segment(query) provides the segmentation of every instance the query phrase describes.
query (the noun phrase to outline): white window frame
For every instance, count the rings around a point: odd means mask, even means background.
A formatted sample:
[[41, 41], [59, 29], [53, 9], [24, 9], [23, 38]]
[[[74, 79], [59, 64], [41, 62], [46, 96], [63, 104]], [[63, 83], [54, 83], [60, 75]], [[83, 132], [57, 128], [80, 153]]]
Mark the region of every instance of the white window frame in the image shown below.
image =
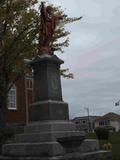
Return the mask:
[[[8, 94], [8, 110], [17, 110], [17, 98], [16, 91], [16, 87], [17, 86], [13, 85]], [[15, 107], [10, 107], [13, 105]], [[11, 93], [12, 92], [14, 93]]]
[[[33, 78], [29, 77], [27, 77], [26, 76], [25, 81], [26, 90], [33, 90]], [[31, 87], [32, 84], [32, 89]], [[27, 85], [28, 83], [28, 87]]]

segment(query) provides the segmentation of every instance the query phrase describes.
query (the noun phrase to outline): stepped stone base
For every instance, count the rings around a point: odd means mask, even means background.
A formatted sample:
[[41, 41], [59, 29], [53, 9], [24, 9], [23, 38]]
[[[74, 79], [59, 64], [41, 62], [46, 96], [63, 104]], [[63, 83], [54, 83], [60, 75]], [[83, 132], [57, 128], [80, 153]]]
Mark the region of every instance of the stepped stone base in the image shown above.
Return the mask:
[[111, 152], [107, 151], [94, 151], [96, 152], [81, 153], [83, 154], [76, 152], [77, 153], [72, 153], [66, 154], [63, 156], [46, 157], [29, 157], [31, 156], [25, 157], [17, 157], [19, 156], [15, 157], [16, 156], [12, 157], [8, 156], [9, 157], [2, 156], [1, 155], [0, 160], [112, 160], [112, 157]]
[[41, 133], [48, 132], [46, 133], [50, 132], [54, 132], [67, 131], [75, 131], [76, 129], [76, 128], [75, 124], [67, 120], [66, 121], [62, 120], [56, 120], [54, 121], [49, 121], [33, 122], [31, 123], [26, 126], [25, 125], [24, 132], [25, 133]]
[[[3, 147], [3, 155], [8, 156], [8, 155], [11, 156], [42, 156], [42, 157], [46, 156], [50, 157], [51, 156], [55, 156], [64, 155], [66, 151], [65, 150], [63, 146], [58, 142], [58, 138], [67, 137], [84, 137], [84, 133], [82, 132], [75, 131], [75, 124], [69, 121], [64, 121], [60, 120], [62, 121], [51, 121], [35, 122], [28, 124], [24, 129], [24, 134], [20, 134], [15, 136], [15, 141], [9, 144], [4, 144]], [[71, 152], [72, 152], [74, 148], [73, 149], [71, 145]]]
[[[52, 121], [34, 122], [27, 125], [24, 129], [24, 133], [16, 135], [14, 140], [12, 143], [4, 144], [3, 147], [3, 157], [0, 157], [0, 160], [8, 159], [9, 160], [111, 160], [111, 153], [109, 152], [99, 151], [99, 144], [97, 140], [92, 140], [88, 139], [84, 140], [84, 132], [76, 131], [75, 124], [69, 121], [64, 121], [60, 120], [62, 121]], [[62, 143], [61, 143], [60, 139], [63, 139]]]
[[15, 143], [9, 144], [7, 144], [3, 146], [3, 153], [6, 157], [7, 155], [11, 156], [44, 156], [42, 157], [47, 156], [45, 157], [50, 156], [57, 156], [63, 154], [64, 154], [64, 152], [62, 146], [57, 142], [45, 142], [41, 143], [21, 143], [13, 144]]
[[[14, 156], [45, 156], [56, 156], [63, 155], [67, 152], [74, 152], [74, 149], [72, 148], [68, 148], [70, 149], [66, 150], [57, 142], [53, 141], [51, 142], [35, 143], [16, 143], [8, 144], [4, 145], [3, 149], [3, 153], [6, 157], [7, 155]], [[97, 140], [92, 140], [86, 139], [81, 145], [79, 148], [75, 148], [75, 151], [82, 153], [97, 151], [99, 150], [99, 145]]]

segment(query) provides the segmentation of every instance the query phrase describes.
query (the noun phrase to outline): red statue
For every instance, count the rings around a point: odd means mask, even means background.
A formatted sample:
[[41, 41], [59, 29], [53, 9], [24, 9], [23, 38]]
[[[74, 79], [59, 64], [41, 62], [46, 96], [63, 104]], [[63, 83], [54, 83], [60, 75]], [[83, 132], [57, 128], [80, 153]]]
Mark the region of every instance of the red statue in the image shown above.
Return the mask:
[[53, 12], [53, 8], [50, 6], [45, 7], [44, 2], [41, 2], [41, 7], [40, 11], [41, 15], [40, 20], [41, 22], [40, 27], [39, 48], [39, 53], [42, 54], [53, 54], [53, 50], [51, 46], [53, 41], [53, 37], [55, 30], [56, 27], [60, 20], [61, 20], [67, 15], [57, 16], [52, 13]]

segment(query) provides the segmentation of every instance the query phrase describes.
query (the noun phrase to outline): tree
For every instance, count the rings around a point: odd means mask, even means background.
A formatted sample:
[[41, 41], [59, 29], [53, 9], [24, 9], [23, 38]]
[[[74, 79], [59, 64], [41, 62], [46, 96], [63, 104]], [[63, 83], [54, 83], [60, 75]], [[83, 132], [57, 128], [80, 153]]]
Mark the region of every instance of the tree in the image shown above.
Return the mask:
[[[26, 74], [28, 71], [25, 66], [24, 61], [25, 57], [30, 59], [38, 54], [38, 41], [40, 21], [40, 17], [39, 12], [35, 9], [35, 5], [39, 2], [36, 0], [1, 0], [0, 3], [0, 107], [1, 113], [0, 117], [2, 122], [4, 115], [3, 113], [6, 111], [7, 107], [7, 96], [10, 89], [14, 83], [19, 78], [21, 74]], [[70, 34], [69, 32], [65, 30], [64, 25], [78, 20], [81, 18], [70, 18], [66, 17], [62, 23], [57, 26], [54, 36], [53, 42], [53, 46], [55, 50], [59, 50], [63, 53], [63, 47], [67, 47], [69, 45], [69, 41], [66, 37]], [[63, 14], [63, 10], [60, 9], [60, 7], [54, 7], [54, 13], [57, 14]], [[64, 70], [61, 72], [65, 77], [64, 73], [68, 70]], [[62, 42], [58, 41], [61, 37], [63, 40]], [[68, 76], [66, 75], [68, 77], [72, 76], [72, 74], [68, 74]]]

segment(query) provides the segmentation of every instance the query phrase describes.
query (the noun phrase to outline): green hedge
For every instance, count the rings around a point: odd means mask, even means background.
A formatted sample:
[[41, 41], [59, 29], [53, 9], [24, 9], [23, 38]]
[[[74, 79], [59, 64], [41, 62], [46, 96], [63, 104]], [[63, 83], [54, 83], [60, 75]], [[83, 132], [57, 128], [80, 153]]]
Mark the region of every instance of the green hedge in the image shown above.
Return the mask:
[[98, 139], [101, 140], [108, 140], [109, 136], [109, 130], [103, 127], [98, 127], [95, 129], [95, 133]]

